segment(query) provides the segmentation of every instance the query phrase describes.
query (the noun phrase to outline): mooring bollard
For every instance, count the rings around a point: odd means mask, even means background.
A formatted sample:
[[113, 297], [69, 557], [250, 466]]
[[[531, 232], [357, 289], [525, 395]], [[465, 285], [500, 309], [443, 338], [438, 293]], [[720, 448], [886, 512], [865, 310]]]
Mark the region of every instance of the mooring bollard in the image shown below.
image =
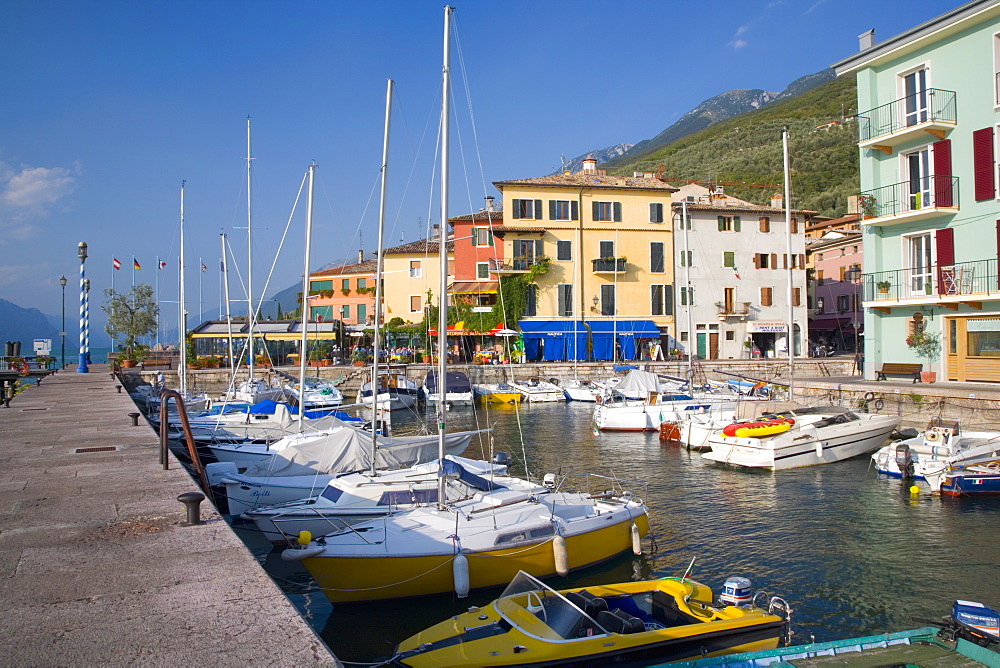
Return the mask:
[[122, 392], [123, 386], [121, 385], [116, 385], [116, 389], [119, 394]]
[[131, 426], [136, 427], [134, 426], [138, 426], [138, 420], [141, 414], [137, 412], [132, 412], [134, 413], [129, 413], [128, 415], [131, 419], [132, 422]]
[[200, 503], [206, 498], [205, 495], [199, 492], [186, 492], [176, 498], [187, 507], [187, 521], [182, 523], [181, 526], [193, 526], [202, 524], [200, 517]]

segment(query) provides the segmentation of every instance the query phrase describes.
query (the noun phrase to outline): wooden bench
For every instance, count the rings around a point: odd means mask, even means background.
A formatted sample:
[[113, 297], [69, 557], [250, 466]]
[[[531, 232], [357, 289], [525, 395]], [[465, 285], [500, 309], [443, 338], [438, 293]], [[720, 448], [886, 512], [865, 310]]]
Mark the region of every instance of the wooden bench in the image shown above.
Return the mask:
[[168, 369], [172, 369], [172, 359], [168, 358], [145, 358], [141, 364], [141, 368], [144, 370], [149, 367], [165, 367]]
[[876, 381], [886, 380], [886, 374], [897, 375], [908, 375], [913, 377], [913, 383], [922, 382], [920, 376], [922, 369], [922, 364], [916, 363], [883, 363], [880, 369], [875, 370], [877, 374]]

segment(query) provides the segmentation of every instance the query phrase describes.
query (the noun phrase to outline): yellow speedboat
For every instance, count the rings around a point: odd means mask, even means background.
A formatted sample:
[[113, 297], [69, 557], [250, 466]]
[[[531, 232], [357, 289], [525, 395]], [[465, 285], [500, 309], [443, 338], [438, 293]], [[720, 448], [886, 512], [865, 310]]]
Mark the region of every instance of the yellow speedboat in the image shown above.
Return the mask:
[[[787, 638], [790, 610], [782, 599], [772, 597], [766, 610], [752, 605], [746, 578], [727, 580], [726, 593], [714, 604], [711, 588], [690, 580], [673, 578], [555, 591], [521, 571], [497, 600], [481, 608], [473, 608], [410, 637], [399, 645], [391, 665], [406, 666], [604, 665], [623, 661], [679, 661], [739, 652], [773, 649]], [[744, 589], [733, 596], [730, 582], [736, 582]]]

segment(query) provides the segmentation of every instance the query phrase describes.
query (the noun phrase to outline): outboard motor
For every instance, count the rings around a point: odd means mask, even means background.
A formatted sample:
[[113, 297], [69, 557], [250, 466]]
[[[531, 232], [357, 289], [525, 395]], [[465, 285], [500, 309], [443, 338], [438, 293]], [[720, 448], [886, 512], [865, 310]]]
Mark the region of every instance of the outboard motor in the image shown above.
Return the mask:
[[719, 598], [723, 604], [733, 606], [750, 605], [753, 597], [751, 589], [752, 584], [750, 579], [742, 577], [731, 577], [726, 580], [723, 586], [723, 590]]
[[491, 463], [502, 466], [510, 466], [512, 459], [510, 454], [505, 452], [496, 452], [491, 459]]
[[985, 647], [991, 643], [1000, 642], [1000, 612], [980, 603], [960, 600], [954, 602], [951, 616], [957, 627], [955, 631], [955, 635]]
[[913, 463], [911, 451], [908, 445], [901, 443], [895, 447], [895, 461], [903, 479], [912, 478], [913, 470]]

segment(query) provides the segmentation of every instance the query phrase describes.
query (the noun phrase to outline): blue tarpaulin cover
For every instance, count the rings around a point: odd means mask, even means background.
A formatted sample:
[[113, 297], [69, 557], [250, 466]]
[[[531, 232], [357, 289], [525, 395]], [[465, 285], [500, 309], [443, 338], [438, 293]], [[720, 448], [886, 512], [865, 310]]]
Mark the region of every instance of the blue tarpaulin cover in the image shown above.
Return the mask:
[[560, 361], [571, 359], [586, 360], [586, 350], [587, 328], [582, 321], [525, 321], [518, 322], [524, 339], [526, 356], [529, 360]]
[[652, 321], [646, 320], [594, 320], [587, 323], [591, 329], [593, 346], [593, 359], [598, 360], [614, 359], [614, 345], [616, 337], [621, 348], [620, 355], [621, 359], [634, 359], [636, 354], [635, 338], [656, 338], [660, 337], [660, 331]]

